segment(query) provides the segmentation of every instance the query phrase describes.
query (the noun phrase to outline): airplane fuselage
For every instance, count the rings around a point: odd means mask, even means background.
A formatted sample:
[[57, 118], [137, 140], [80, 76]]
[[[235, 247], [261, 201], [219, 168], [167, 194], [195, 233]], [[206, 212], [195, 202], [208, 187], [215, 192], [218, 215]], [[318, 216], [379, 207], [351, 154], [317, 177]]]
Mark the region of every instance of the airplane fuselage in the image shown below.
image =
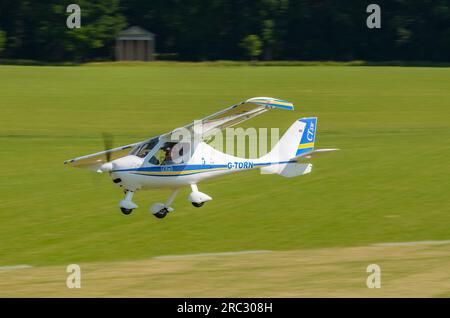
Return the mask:
[[[278, 162], [263, 162], [259, 159], [249, 159], [232, 156], [219, 151], [204, 143], [200, 143], [197, 147], [195, 152], [188, 162], [184, 163], [167, 165], [153, 165], [149, 163], [148, 156], [142, 159], [134, 156], [126, 156], [135, 158], [128, 158], [135, 161], [141, 160], [141, 164], [137, 164], [132, 169], [128, 166], [121, 168], [119, 161], [117, 169], [112, 170], [111, 175], [115, 183], [127, 190], [135, 191], [140, 189], [163, 188], [176, 188], [181, 186], [199, 183], [201, 181], [241, 171], [245, 171], [263, 167], [273, 164], [278, 164]], [[122, 159], [127, 165], [127, 157]]]

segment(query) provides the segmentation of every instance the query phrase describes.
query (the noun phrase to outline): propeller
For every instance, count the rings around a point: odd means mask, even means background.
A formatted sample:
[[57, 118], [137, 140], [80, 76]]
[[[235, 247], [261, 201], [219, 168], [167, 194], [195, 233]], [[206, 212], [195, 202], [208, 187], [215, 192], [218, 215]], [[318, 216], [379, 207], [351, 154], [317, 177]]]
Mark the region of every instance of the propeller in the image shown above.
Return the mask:
[[112, 168], [111, 159], [111, 152], [107, 150], [109, 150], [113, 148], [114, 139], [112, 134], [104, 132], [103, 131], [102, 135], [104, 146], [105, 151], [106, 151], [105, 155], [106, 163], [105, 163], [99, 168], [98, 172], [111, 172]]
[[114, 139], [112, 134], [104, 132], [102, 134], [104, 146], [104, 148], [106, 152], [105, 157], [106, 155], [106, 162], [110, 162], [111, 160], [111, 152], [107, 151], [108, 149], [109, 150], [113, 148]]

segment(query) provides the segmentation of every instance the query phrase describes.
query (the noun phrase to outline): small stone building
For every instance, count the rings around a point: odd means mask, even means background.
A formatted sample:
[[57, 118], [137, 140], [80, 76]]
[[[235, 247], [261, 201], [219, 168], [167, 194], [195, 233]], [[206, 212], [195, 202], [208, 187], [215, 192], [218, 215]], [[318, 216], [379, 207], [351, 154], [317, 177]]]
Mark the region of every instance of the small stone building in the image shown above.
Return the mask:
[[134, 26], [120, 32], [116, 40], [116, 60], [121, 61], [150, 61], [154, 60], [155, 46], [155, 38], [154, 34], [139, 27]]

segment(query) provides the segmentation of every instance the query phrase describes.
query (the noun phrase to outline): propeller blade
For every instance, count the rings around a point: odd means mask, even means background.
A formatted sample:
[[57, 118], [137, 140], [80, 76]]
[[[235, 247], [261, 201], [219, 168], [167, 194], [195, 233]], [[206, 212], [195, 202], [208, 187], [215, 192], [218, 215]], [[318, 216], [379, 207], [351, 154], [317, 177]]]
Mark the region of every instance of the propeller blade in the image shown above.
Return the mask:
[[[102, 135], [103, 136], [104, 148], [105, 150], [109, 150], [113, 148], [113, 135], [109, 133], [104, 132]], [[105, 157], [106, 155], [106, 162], [110, 162], [111, 160], [111, 152], [106, 152]]]

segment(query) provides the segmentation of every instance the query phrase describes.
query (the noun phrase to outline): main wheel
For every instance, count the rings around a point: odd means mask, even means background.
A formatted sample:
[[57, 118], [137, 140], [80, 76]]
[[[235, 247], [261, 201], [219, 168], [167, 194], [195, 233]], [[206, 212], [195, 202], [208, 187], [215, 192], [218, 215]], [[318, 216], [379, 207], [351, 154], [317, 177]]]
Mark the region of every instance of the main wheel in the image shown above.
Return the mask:
[[120, 208], [122, 213], [126, 215], [128, 215], [132, 213], [133, 209], [127, 209], [122, 207]]
[[204, 204], [204, 202], [199, 203], [193, 202], [192, 201], [192, 205], [195, 207], [199, 208], [203, 206]]
[[160, 219], [164, 218], [168, 213], [168, 210], [165, 208], [162, 209], [153, 215], [156, 217]]

